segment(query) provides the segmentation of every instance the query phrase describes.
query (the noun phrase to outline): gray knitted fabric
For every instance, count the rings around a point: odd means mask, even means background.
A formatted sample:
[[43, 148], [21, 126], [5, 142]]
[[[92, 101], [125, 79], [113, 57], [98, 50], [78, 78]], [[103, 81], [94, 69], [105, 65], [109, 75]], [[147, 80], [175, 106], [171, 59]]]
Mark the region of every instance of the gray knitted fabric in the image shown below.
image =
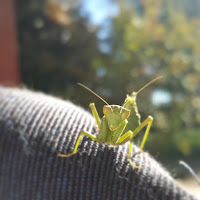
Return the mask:
[[79, 148], [79, 152], [74, 156], [67, 158], [57, 157], [57, 153], [71, 153], [79, 133], [84, 129], [96, 135], [94, 126], [95, 122], [91, 114], [76, 106], [69, 102], [39, 93], [32, 92], [24, 89], [15, 89], [0, 87], [0, 199], [3, 200], [194, 200], [195, 198], [190, 195], [176, 183], [164, 169], [153, 159], [147, 154], [136, 153], [140, 150], [134, 146], [132, 159], [135, 164], [143, 167], [143, 169], [133, 169], [130, 165], [127, 158], [129, 143], [118, 147], [111, 148], [106, 145], [100, 145], [84, 135]]

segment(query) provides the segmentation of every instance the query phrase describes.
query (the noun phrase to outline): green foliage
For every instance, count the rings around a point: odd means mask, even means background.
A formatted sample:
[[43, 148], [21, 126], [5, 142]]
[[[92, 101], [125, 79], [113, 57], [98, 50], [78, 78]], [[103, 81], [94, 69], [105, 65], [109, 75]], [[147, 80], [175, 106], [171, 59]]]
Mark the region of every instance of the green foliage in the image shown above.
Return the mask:
[[[56, 1], [40, 0], [29, 1], [17, 0], [16, 7], [17, 5], [17, 17], [18, 31], [20, 46], [20, 58], [22, 78], [23, 82], [30, 87], [59, 95], [71, 97], [75, 96], [74, 85], [78, 82], [82, 82], [86, 79], [92, 83], [95, 78], [95, 71], [92, 66], [95, 59], [102, 55], [97, 46], [96, 29], [89, 28], [87, 20], [82, 18], [78, 15], [78, 7], [71, 7], [66, 13], [62, 8], [60, 4], [56, 3]], [[76, 6], [75, 1], [73, 2]], [[72, 3], [69, 4], [70, 7]]]
[[[195, 155], [193, 148], [199, 151], [200, 146], [194, 143], [195, 139], [200, 142], [200, 136], [197, 131], [195, 136], [191, 140], [182, 133], [185, 129], [189, 135], [193, 135], [192, 127], [199, 127], [200, 123], [200, 92], [199, 88], [200, 80], [200, 59], [199, 61], [200, 41], [196, 38], [200, 37], [199, 27], [200, 23], [200, 18], [188, 17], [185, 12], [173, 6], [175, 2], [155, 0], [153, 1], [143, 1], [143, 13], [133, 8], [132, 4], [127, 5], [120, 0], [120, 15], [113, 20], [113, 32], [112, 42], [113, 50], [112, 54], [120, 60], [121, 64], [131, 66], [131, 71], [127, 70], [125, 75], [128, 82], [125, 85], [135, 86], [141, 75], [149, 77], [155, 76], [159, 74], [164, 74], [166, 81], [156, 86], [164, 90], [169, 91], [171, 95], [171, 101], [168, 105], [160, 106], [151, 106], [146, 98], [141, 99], [142, 103], [139, 107], [142, 112], [147, 113], [149, 110], [156, 120], [154, 124], [155, 129], [163, 136], [160, 138], [161, 148], [169, 148], [166, 153], [170, 151], [169, 146], [171, 144], [170, 148], [185, 155]], [[154, 145], [158, 148], [158, 142], [154, 141]], [[162, 133], [164, 133], [169, 139], [166, 140]], [[176, 142], [169, 141], [176, 138]], [[159, 136], [155, 136], [159, 141]]]
[[[111, 35], [106, 42], [111, 46], [111, 51], [107, 54], [103, 54], [99, 49], [96, 34], [99, 27], [92, 27], [85, 18], [80, 18], [77, 5], [65, 12], [57, 5], [48, 6], [50, 1], [31, 1], [17, 0], [17, 20], [19, 32], [20, 52], [20, 57], [22, 76], [23, 81], [30, 87], [70, 98], [76, 103], [86, 106], [91, 102], [96, 102], [98, 110], [102, 112], [103, 103], [81, 88], [75, 86], [77, 82], [84, 83], [104, 98], [111, 104], [121, 105], [127, 93], [138, 90], [150, 80], [159, 75], [164, 75], [163, 81], [156, 82], [138, 96], [138, 105], [143, 121], [150, 113], [154, 118], [153, 127], [154, 133], [148, 149], [161, 149], [167, 156], [169, 152], [185, 155], [193, 155], [200, 151], [200, 146], [197, 141], [200, 141], [200, 137], [198, 133], [200, 126], [200, 47], [199, 32], [200, 22], [199, 13], [200, 5], [199, 1], [195, 0], [195, 6], [191, 7], [190, 1], [172, 0], [167, 1], [161, 0], [126, 1], [118, 0], [119, 10], [119, 15], [112, 19]], [[153, 104], [151, 98], [151, 93], [157, 89], [168, 92], [172, 98], [169, 102], [161, 105]]]
[[180, 136], [179, 134], [175, 135], [174, 139], [178, 148], [179, 151], [186, 156], [188, 156], [193, 155], [198, 156], [200, 152], [200, 147], [199, 149], [200, 143], [200, 135], [199, 137], [200, 129], [198, 128], [191, 128], [193, 129], [183, 130], [180, 134], [182, 135]]

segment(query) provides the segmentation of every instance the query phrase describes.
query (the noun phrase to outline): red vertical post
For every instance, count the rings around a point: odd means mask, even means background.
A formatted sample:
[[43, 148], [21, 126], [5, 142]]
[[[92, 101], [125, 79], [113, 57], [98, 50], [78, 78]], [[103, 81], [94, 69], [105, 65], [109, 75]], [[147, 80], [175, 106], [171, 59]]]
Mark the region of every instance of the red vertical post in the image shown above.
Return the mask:
[[19, 85], [20, 83], [19, 68], [18, 59], [17, 34], [16, 25], [16, 21], [14, 5], [14, 0], [1, 0], [0, 3], [0, 84], [13, 85]]

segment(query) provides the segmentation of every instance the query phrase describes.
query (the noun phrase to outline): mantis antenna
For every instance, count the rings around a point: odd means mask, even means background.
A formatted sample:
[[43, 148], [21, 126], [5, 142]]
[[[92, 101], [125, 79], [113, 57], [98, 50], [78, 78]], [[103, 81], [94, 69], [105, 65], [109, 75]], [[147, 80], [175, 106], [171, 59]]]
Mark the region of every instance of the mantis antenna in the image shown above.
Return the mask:
[[108, 105], [109, 105], [105, 100], [93, 91], [91, 89], [84, 85], [80, 83], [76, 83], [86, 89], [92, 93], [100, 99], [105, 103]]
[[160, 79], [164, 76], [160, 76], [152, 80], [141, 88], [140, 90], [135, 93], [138, 94], [140, 92], [152, 83], [158, 80], [159, 79]]

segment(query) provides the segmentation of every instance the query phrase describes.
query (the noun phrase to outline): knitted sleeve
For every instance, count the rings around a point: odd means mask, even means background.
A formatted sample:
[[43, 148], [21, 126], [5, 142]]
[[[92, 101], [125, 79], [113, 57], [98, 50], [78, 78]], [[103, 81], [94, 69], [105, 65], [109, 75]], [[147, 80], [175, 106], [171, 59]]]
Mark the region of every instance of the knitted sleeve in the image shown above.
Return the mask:
[[53, 97], [23, 89], [8, 88], [0, 87], [0, 199], [5, 200], [196, 200], [189, 194], [171, 178], [167, 171], [151, 157], [147, 154], [136, 153], [140, 150], [134, 145], [132, 159], [134, 164], [144, 167], [141, 169], [135, 169], [130, 166], [127, 158], [129, 143], [116, 147], [112, 148], [106, 145], [101, 145], [87, 137], [83, 136], [78, 149], [78, 153], [68, 158], [57, 157], [57, 153], [71, 153], [79, 133], [84, 130], [96, 135], [95, 122], [91, 114], [67, 101], [64, 101]]

